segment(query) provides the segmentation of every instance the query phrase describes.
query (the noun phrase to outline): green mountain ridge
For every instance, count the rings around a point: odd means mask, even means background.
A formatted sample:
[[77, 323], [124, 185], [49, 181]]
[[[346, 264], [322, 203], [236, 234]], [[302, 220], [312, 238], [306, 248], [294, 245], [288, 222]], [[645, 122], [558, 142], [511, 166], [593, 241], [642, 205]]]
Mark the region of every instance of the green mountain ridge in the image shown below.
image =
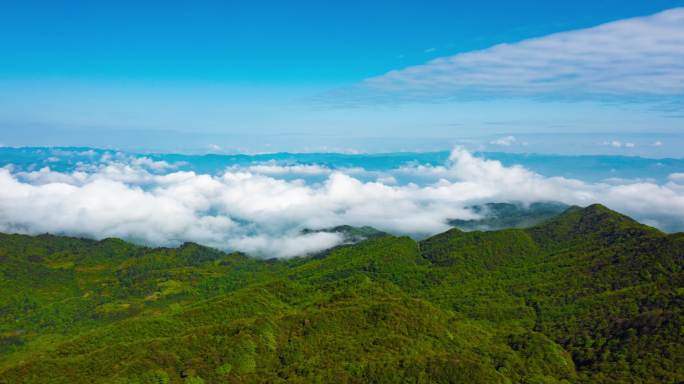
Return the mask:
[[597, 204], [584, 208], [574, 207], [536, 226], [483, 232], [454, 229], [421, 241], [343, 226], [335, 231], [367, 238], [357, 243], [338, 247], [315, 257], [301, 257], [288, 260], [258, 260], [239, 253], [226, 253], [189, 242], [178, 248], [145, 248], [116, 239], [97, 241], [55, 236], [0, 235], [0, 383], [233, 383], [276, 382], [537, 383], [676, 383], [684, 381], [684, 234], [665, 234]]
[[469, 220], [455, 219], [449, 221], [449, 224], [464, 231], [487, 230], [497, 230], [511, 228], [528, 228], [537, 225], [566, 211], [570, 206], [557, 202], [535, 202], [528, 205], [520, 202], [511, 202], [505, 203], [502, 202], [498, 203], [488, 203], [469, 207], [468, 209], [482, 218]]
[[330, 233], [336, 233], [342, 236], [345, 245], [348, 244], [354, 244], [366, 240], [390, 235], [390, 234], [379, 230], [369, 226], [356, 227], [348, 225], [341, 225], [333, 227], [317, 230], [305, 229], [301, 232], [305, 234], [325, 232]]

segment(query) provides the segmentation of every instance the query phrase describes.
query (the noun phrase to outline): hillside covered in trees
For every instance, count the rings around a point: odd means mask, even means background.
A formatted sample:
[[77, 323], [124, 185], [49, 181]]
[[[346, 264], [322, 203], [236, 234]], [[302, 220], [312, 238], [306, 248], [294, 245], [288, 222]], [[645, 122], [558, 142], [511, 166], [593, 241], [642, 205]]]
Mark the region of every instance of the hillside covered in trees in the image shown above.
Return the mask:
[[665, 234], [597, 204], [586, 208], [571, 207], [563, 213], [531, 228], [465, 232], [457, 228], [421, 241], [360, 229], [368, 239], [311, 256], [284, 260], [262, 260], [187, 243], [178, 248], [146, 248], [115, 239], [98, 241], [55, 236], [0, 235], [0, 383], [232, 383], [277, 382], [326, 383], [684, 383], [684, 234]]

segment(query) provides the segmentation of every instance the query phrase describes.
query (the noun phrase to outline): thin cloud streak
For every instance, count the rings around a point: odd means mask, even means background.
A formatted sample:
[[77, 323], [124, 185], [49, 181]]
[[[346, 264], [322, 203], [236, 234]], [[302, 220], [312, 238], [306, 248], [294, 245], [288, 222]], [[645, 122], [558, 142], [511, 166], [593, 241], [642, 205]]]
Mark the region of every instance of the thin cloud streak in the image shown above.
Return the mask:
[[654, 15], [621, 20], [586, 29], [563, 32], [510, 44], [500, 44], [487, 49], [438, 58], [427, 63], [389, 72], [381, 76], [370, 78], [353, 88], [334, 92], [326, 96], [333, 102], [354, 103], [374, 102], [433, 101], [444, 99], [523, 96], [527, 97], [584, 98], [620, 98], [626, 101], [652, 100], [659, 98], [675, 98], [674, 102], [678, 104], [684, 94], [684, 8], [674, 8]]

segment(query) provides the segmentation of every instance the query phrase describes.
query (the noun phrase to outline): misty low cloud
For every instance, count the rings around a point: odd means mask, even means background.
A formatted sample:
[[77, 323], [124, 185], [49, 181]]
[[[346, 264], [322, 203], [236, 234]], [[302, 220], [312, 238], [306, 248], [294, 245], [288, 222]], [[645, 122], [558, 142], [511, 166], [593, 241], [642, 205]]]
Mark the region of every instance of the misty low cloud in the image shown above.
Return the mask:
[[[476, 217], [467, 207], [473, 204], [495, 201], [559, 201], [569, 204], [587, 205], [598, 202], [666, 230], [684, 229], [684, 178], [675, 173], [664, 183], [638, 181], [590, 183], [561, 177], [545, 177], [520, 166], [505, 167], [500, 162], [477, 157], [461, 148], [454, 150], [446, 163], [439, 166], [414, 164], [383, 172], [368, 172], [358, 168], [337, 170], [316, 166], [283, 166], [273, 163], [259, 166], [231, 167], [216, 175], [179, 171], [173, 164], [156, 162], [140, 157], [116, 157], [83, 164], [73, 172], [57, 172], [46, 168], [36, 171], [18, 171], [9, 166], [0, 169], [0, 231], [36, 234], [46, 232], [97, 238], [120, 237], [143, 244], [173, 246], [185, 241], [192, 241], [227, 250], [237, 250], [264, 257], [291, 257], [315, 252], [341, 244], [345, 240], [337, 234], [324, 232], [302, 233], [302, 229], [323, 229], [344, 224], [360, 226], [369, 225], [388, 232], [419, 237], [434, 234], [448, 229], [447, 220], [456, 218], [467, 219]], [[397, 184], [396, 179], [409, 177], [430, 182]], [[321, 176], [313, 181], [291, 176], [302, 173]]]

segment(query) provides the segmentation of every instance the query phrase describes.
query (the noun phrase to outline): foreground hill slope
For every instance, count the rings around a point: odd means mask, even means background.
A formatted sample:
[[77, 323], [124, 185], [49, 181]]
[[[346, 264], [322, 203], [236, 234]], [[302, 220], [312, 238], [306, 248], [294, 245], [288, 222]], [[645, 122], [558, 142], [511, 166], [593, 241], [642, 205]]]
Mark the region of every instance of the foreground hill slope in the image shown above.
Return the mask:
[[684, 381], [684, 235], [666, 235], [598, 205], [572, 209], [533, 228], [466, 232], [455, 229], [420, 242], [405, 237], [379, 236], [310, 257], [287, 260], [257, 260], [237, 253], [229, 254], [189, 243], [175, 249], [138, 247], [116, 239], [96, 241], [53, 236], [0, 235], [0, 383], [72, 383], [356, 382], [556, 383], [579, 382], [629, 383], [633, 382], [674, 383]]
[[649, 382], [677, 382], [682, 380], [684, 361], [684, 288], [684, 237], [680, 234], [668, 235], [595, 204], [585, 209], [571, 208], [563, 215], [528, 230], [465, 233], [454, 230], [424, 241], [421, 247], [426, 258], [454, 272], [444, 284], [430, 290], [429, 299], [444, 306], [449, 306], [471, 317], [506, 325], [516, 321], [551, 338], [571, 353], [581, 378], [594, 382], [632, 382], [637, 378]]

